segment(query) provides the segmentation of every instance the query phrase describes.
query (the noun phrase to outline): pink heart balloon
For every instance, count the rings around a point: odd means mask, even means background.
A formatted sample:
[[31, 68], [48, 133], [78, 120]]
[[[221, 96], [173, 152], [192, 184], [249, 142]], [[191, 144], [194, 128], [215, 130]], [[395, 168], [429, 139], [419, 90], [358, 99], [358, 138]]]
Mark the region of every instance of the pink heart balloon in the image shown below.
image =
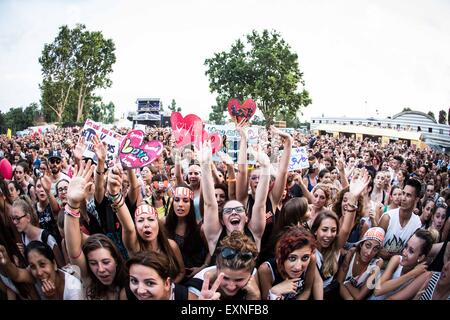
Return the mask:
[[222, 146], [222, 138], [219, 133], [215, 132], [216, 133], [211, 134], [209, 138], [210, 138], [211, 142], [212, 152], [214, 154], [220, 150]]
[[7, 180], [11, 180], [12, 178], [12, 168], [10, 162], [5, 158], [0, 161], [0, 176]]
[[119, 158], [124, 168], [134, 168], [145, 167], [151, 163], [160, 156], [163, 150], [163, 144], [159, 141], [155, 140], [147, 142], [144, 142], [144, 132], [140, 130], [133, 130], [128, 133], [123, 139], [120, 145], [119, 150]]
[[[185, 135], [181, 138], [177, 138], [180, 144], [179, 146], [185, 145], [195, 141], [197, 134], [198, 136], [198, 131], [201, 131], [203, 124], [202, 120], [198, 116], [194, 114], [189, 114], [184, 117], [178, 112], [172, 112], [171, 117], [171, 124], [173, 132], [177, 132], [178, 135]], [[187, 135], [189, 139], [185, 138]]]

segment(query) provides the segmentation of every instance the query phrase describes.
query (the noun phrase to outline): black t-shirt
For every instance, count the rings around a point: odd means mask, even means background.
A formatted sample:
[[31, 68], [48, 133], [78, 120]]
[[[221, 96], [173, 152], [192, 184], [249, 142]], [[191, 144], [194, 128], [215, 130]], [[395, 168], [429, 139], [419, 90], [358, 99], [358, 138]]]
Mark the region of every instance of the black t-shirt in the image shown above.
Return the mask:
[[288, 197], [291, 198], [298, 197], [302, 197], [303, 195], [303, 193], [300, 186], [296, 183], [294, 183], [292, 187], [288, 189]]
[[37, 203], [36, 202], [35, 207], [38, 216], [39, 224], [40, 228], [41, 228], [48, 231], [56, 240], [59, 246], [61, 244], [61, 240], [62, 240], [58, 230], [56, 221], [53, 214], [50, 204], [47, 205], [44, 209], [44, 211], [38, 211]]
[[[95, 201], [95, 203], [99, 217], [102, 231], [109, 238], [110, 238], [122, 254], [125, 260], [128, 259], [128, 253], [123, 243], [122, 238], [122, 228], [118, 219], [116, 215], [113, 211], [111, 205], [111, 201], [105, 196], [100, 204]], [[134, 215], [136, 207], [136, 204], [131, 204], [127, 196], [124, 203], [128, 208], [130, 212], [132, 218], [134, 221]]]

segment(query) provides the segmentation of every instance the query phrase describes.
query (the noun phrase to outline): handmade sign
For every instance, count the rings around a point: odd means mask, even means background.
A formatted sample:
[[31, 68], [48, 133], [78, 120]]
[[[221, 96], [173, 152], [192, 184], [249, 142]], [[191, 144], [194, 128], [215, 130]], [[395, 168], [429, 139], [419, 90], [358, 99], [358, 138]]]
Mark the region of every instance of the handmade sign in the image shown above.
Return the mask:
[[227, 108], [229, 113], [231, 117], [236, 123], [240, 123], [244, 118], [247, 123], [255, 113], [256, 111], [256, 104], [252, 99], [248, 99], [241, 105], [238, 99], [230, 99], [228, 102]]
[[151, 141], [147, 142], [144, 141], [145, 133], [140, 130], [133, 130], [128, 133], [123, 139], [120, 145], [119, 150], [119, 158], [123, 167], [126, 168], [138, 168], [147, 166], [160, 156], [163, 150], [163, 145], [160, 141], [156, 140]]
[[308, 157], [308, 153], [306, 147], [298, 147], [292, 149], [290, 161], [288, 167], [288, 171], [293, 171], [301, 169], [308, 168], [309, 166]]
[[172, 112], [171, 117], [171, 124], [173, 133], [176, 140], [176, 144], [178, 147], [189, 144], [195, 141], [196, 137], [196, 131], [198, 135], [198, 127], [202, 128], [203, 124], [202, 120], [198, 116], [194, 114], [189, 114], [184, 117], [178, 112]]
[[9, 161], [5, 158], [0, 161], [0, 176], [4, 179], [8, 180], [12, 179], [12, 167]]
[[[238, 133], [235, 129], [235, 125], [221, 125], [205, 124], [205, 131], [208, 132], [211, 136], [215, 134], [220, 137], [221, 141], [218, 150], [221, 150], [229, 154], [233, 161], [237, 162], [238, 142], [240, 138]], [[215, 147], [213, 147], [213, 140], [212, 139], [213, 155], [213, 161], [220, 161], [220, 158], [215, 154]], [[225, 147], [223, 144], [222, 138], [225, 134], [226, 140]]]
[[96, 134], [99, 138], [100, 142], [106, 143], [107, 156], [106, 159], [106, 164], [109, 168], [113, 167], [118, 155], [118, 149], [123, 136], [111, 130], [105, 128], [100, 124], [89, 119], [86, 121], [81, 134], [85, 139], [86, 146], [87, 146], [83, 154], [83, 157], [90, 158], [97, 163], [97, 158], [93, 150], [92, 137]]

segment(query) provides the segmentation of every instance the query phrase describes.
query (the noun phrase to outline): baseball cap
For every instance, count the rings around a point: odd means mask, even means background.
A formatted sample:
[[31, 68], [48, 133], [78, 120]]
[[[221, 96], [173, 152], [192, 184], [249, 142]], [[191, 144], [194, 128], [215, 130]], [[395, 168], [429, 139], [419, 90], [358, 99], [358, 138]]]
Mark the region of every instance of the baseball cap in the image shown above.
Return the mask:
[[48, 159], [55, 158], [63, 159], [62, 158], [61, 153], [57, 150], [53, 150], [49, 152]]
[[369, 228], [365, 233], [362, 239], [356, 243], [356, 245], [365, 241], [370, 240], [374, 240], [380, 243], [380, 245], [383, 245], [385, 234], [385, 232], [383, 228], [379, 227], [371, 227], [373, 228]]

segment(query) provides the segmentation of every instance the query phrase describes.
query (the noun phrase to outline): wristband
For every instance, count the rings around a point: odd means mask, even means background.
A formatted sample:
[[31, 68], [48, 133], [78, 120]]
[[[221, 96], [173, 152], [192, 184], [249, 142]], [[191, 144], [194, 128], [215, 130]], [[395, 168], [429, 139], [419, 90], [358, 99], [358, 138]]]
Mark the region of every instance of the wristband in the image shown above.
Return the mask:
[[67, 203], [64, 209], [65, 214], [67, 214], [75, 218], [80, 218], [80, 213], [79, 209], [72, 209]]
[[97, 169], [96, 172], [98, 175], [104, 175], [106, 172], [106, 170], [102, 171], [104, 172], [99, 172]]

